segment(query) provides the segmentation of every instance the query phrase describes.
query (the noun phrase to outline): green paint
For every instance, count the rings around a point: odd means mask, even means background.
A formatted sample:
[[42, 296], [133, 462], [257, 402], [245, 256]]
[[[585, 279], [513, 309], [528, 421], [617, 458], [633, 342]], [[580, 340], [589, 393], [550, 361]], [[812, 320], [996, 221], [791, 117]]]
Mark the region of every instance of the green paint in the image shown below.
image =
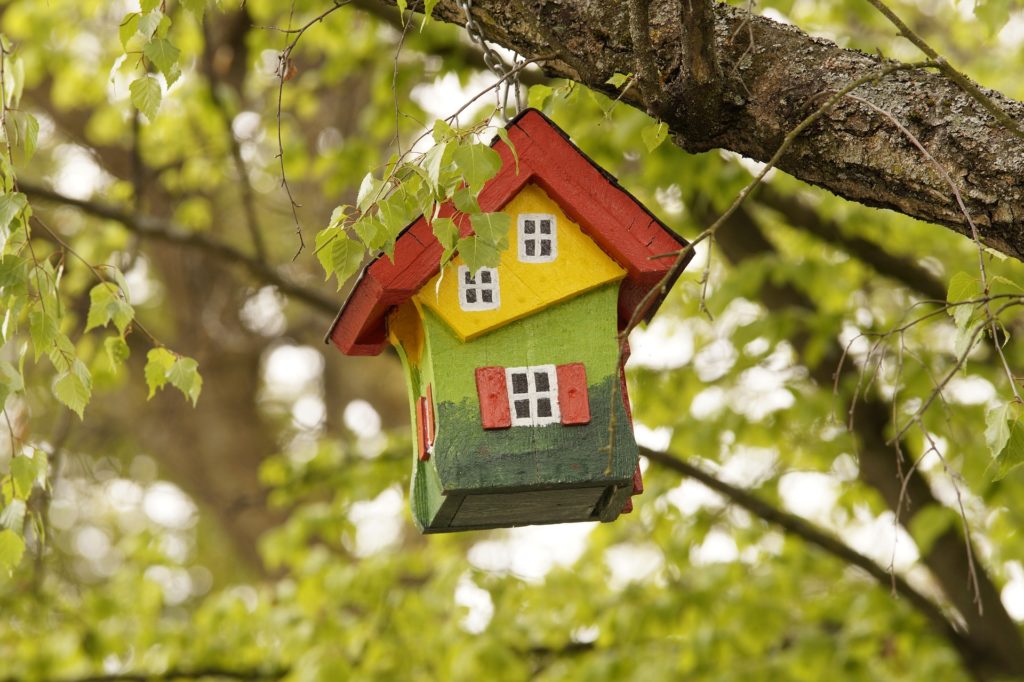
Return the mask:
[[515, 367], [520, 366], [582, 362], [586, 367], [588, 382], [593, 383], [617, 374], [617, 315], [618, 283], [612, 283], [541, 311], [465, 343], [458, 339], [445, 322], [424, 308], [426, 346], [424, 354], [429, 357], [435, 379], [434, 390], [435, 402], [459, 403], [465, 400], [477, 401], [474, 370], [478, 367], [489, 366]]
[[[463, 344], [443, 321], [425, 309], [425, 345], [419, 366], [412, 366], [402, 348], [398, 349], [407, 375], [412, 422], [418, 430], [416, 403], [431, 384], [436, 410], [436, 434], [433, 454], [428, 462], [419, 462], [414, 431], [413, 446], [414, 462], [410, 493], [412, 511], [418, 527], [427, 532], [568, 521], [613, 520], [627, 498], [638, 457], [631, 427], [618, 388], [617, 307], [618, 283], [611, 284], [551, 307]], [[591, 422], [585, 425], [528, 427], [488, 430], [482, 429], [475, 379], [475, 369], [484, 366], [512, 367], [583, 362], [587, 372]], [[614, 406], [615, 429], [609, 429]], [[614, 444], [609, 458], [609, 440]]]

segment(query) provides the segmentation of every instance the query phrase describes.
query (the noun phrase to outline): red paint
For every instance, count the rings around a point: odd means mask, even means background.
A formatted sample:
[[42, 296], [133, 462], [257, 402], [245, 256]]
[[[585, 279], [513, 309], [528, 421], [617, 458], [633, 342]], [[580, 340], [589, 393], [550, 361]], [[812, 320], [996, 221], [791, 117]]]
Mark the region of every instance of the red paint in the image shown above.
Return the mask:
[[483, 367], [475, 369], [475, 374], [481, 414], [481, 421], [484, 429], [496, 429], [509, 428], [511, 424], [511, 416], [507, 388], [505, 370], [501, 367]]
[[428, 450], [431, 449], [435, 441], [436, 432], [435, 427], [434, 406], [432, 394], [432, 385], [428, 384], [426, 396], [426, 408], [427, 442]]
[[[620, 289], [619, 308], [620, 329], [631, 318], [644, 296], [655, 287], [673, 265], [674, 258], [654, 259], [650, 257], [679, 249], [687, 245], [577, 148], [555, 124], [536, 110], [528, 109], [508, 126], [508, 136], [514, 145], [519, 167], [508, 145], [496, 137], [492, 145], [502, 158], [502, 170], [484, 186], [478, 198], [482, 211], [500, 211], [529, 181], [540, 185], [605, 252], [628, 271]], [[390, 308], [412, 297], [438, 270], [442, 249], [422, 215], [403, 231], [396, 242], [393, 260], [380, 256], [368, 266], [355, 285], [328, 336], [347, 355], [378, 355], [387, 343], [386, 316]], [[647, 320], [665, 295], [659, 291], [642, 315]], [[443, 204], [438, 215], [451, 218], [456, 212], [450, 202]], [[459, 226], [463, 237], [470, 233], [465, 220]]]
[[417, 442], [418, 456], [420, 461], [425, 461], [429, 460], [429, 440], [427, 414], [427, 399], [424, 397], [420, 397], [417, 402]]
[[562, 425], [588, 424], [591, 420], [586, 374], [584, 365], [579, 362], [557, 366], [558, 396]]

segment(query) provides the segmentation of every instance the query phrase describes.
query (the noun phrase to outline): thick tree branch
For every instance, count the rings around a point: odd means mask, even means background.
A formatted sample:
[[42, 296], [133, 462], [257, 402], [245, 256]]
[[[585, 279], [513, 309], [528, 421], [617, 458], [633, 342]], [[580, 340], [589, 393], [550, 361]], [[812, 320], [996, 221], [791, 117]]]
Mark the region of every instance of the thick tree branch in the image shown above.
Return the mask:
[[[687, 96], [685, 68], [680, 59], [681, 19], [677, 0], [650, 0], [650, 38], [666, 99], [661, 118], [669, 124], [677, 144], [692, 152], [722, 147], [765, 162], [783, 139], [825, 96], [881, 66], [879, 58], [853, 51], [722, 3], [713, 4], [717, 54], [724, 75], [716, 120], [700, 120], [701, 102]], [[986, 244], [1014, 258], [1024, 258], [1024, 142], [993, 119], [959, 85], [943, 75], [921, 70], [895, 73], [862, 89], [861, 96], [897, 116], [957, 182]], [[804, 134], [778, 164], [783, 171], [844, 197], [950, 227], [969, 237], [969, 230], [948, 186], [899, 132], [853, 102], [842, 103]], [[576, 79], [592, 88], [612, 93], [605, 81], [616, 72], [634, 72], [637, 60], [626, 15], [618, 4], [571, 0], [474, 0], [487, 38], [531, 58], [558, 46], [573, 56], [573, 65], [557, 59], [545, 63], [550, 75]], [[991, 92], [994, 105], [1016, 121], [1024, 121], [1024, 105]], [[456, 0], [439, 0], [433, 17], [461, 24]], [[649, 106], [639, 89], [630, 89], [622, 98], [645, 110]]]
[[698, 481], [735, 504], [767, 522], [778, 526], [788, 533], [822, 549], [827, 553], [848, 564], [860, 568], [884, 589], [891, 589], [904, 598], [927, 620], [938, 633], [949, 641], [965, 659], [972, 659], [981, 655], [963, 635], [955, 629], [936, 604], [915, 589], [901, 576], [890, 573], [871, 559], [850, 547], [837, 538], [800, 517], [782, 510], [762, 500], [752, 493], [727, 483], [704, 469], [666, 452], [661, 452], [642, 447], [639, 453], [666, 468]]
[[20, 188], [27, 195], [43, 200], [75, 207], [92, 216], [118, 222], [126, 229], [144, 238], [201, 250], [225, 261], [243, 266], [256, 278], [266, 284], [273, 285], [283, 294], [329, 315], [335, 314], [339, 303], [336, 299], [298, 284], [263, 261], [247, 254], [235, 247], [215, 239], [204, 233], [189, 231], [169, 221], [149, 216], [135, 216], [116, 207], [96, 202], [71, 198], [32, 182], [19, 181]]

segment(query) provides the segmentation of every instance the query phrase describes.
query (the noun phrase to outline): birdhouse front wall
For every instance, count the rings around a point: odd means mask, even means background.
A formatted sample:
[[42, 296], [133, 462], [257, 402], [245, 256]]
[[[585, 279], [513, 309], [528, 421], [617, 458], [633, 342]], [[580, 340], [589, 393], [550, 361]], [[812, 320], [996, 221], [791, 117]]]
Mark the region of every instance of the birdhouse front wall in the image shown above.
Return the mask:
[[627, 272], [612, 259], [536, 184], [527, 184], [502, 210], [510, 216], [509, 247], [501, 254], [499, 267], [475, 273], [469, 271], [461, 257], [457, 256], [422, 288], [413, 299], [443, 319], [461, 340], [469, 340], [584, 292], [625, 277]]
[[[400, 353], [410, 375], [411, 399], [418, 444], [428, 444], [429, 452], [416, 462], [411, 495], [418, 523], [428, 531], [546, 522], [585, 520], [599, 505], [608, 520], [617, 516], [630, 493], [637, 460], [637, 451], [619, 380], [616, 310], [619, 282], [612, 282], [536, 312], [469, 341], [463, 341], [447, 322], [425, 305], [417, 308], [422, 329], [408, 323], [409, 309], [391, 317], [392, 329], [401, 331]], [[511, 511], [486, 495], [544, 490], [573, 491], [550, 497], [532, 495], [535, 506], [519, 498]], [[500, 389], [494, 398], [505, 421], [493, 424], [492, 407], [485, 404], [487, 385], [485, 374], [499, 377]], [[528, 399], [531, 413], [517, 414], [516, 403]], [[536, 413], [543, 399], [550, 401], [548, 410]], [[618, 492], [616, 500], [604, 499], [611, 488]], [[518, 380], [527, 390], [516, 394]]]

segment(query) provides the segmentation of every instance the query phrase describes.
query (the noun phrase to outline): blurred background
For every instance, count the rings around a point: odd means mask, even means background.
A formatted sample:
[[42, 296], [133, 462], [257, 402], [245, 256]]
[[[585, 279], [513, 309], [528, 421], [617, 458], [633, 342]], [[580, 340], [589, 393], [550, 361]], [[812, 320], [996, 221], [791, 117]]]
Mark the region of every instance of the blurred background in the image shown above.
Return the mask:
[[[347, 291], [325, 282], [311, 244], [337, 204], [353, 203], [361, 179], [494, 81], [463, 29], [398, 11], [377, 0], [356, 0], [307, 31], [294, 49], [278, 107], [280, 52], [294, 36], [275, 29], [301, 26], [329, 7], [325, 2], [267, 0], [160, 3], [184, 66], [152, 121], [130, 106], [129, 84], [144, 67], [118, 36], [134, 1], [10, 0], [0, 3], [0, 29], [25, 69], [21, 106], [39, 120], [38, 151], [18, 165], [19, 186], [53, 234], [34, 229], [33, 249], [64, 266], [62, 288], [77, 350], [93, 371], [93, 397], [82, 420], [53, 400], [49, 367], [28, 362], [25, 392], [7, 401], [0, 464], [32, 442], [47, 454], [50, 468], [27, 501], [33, 526], [24, 559], [0, 584], [0, 680], [156, 679], [435, 680], [457, 679], [932, 680], [980, 679], [930, 613], [842, 557], [663, 464], [643, 459], [646, 491], [620, 521], [421, 537], [411, 522], [407, 491], [412, 454], [404, 379], [396, 356], [346, 358], [322, 340]], [[885, 442], [916, 411], [957, 357], [955, 321], [944, 313], [882, 341], [866, 335], [892, 329], [943, 302], [951, 276], [978, 270], [975, 245], [948, 230], [844, 201], [775, 172], [706, 250], [704, 245], [651, 324], [634, 332], [628, 377], [639, 440], [817, 527], [913, 586], [955, 628], [1020, 642], [1024, 605], [1023, 477], [1019, 469], [997, 478], [983, 435], [986, 410], [1006, 403], [1011, 393], [989, 343], [982, 342], [897, 452]], [[678, 233], [691, 239], [724, 210], [760, 165], [723, 151], [690, 156], [666, 142], [649, 153], [641, 136], [651, 119], [621, 103], [528, 69], [530, 96], [590, 155]], [[973, 79], [1017, 99], [1024, 97], [1024, 12], [1012, 1], [899, 3], [898, 12]], [[115, 265], [124, 272], [138, 320], [163, 344], [198, 361], [204, 387], [196, 408], [171, 389], [148, 400], [142, 367], [150, 341], [130, 333], [128, 365], [115, 372], [96, 332], [82, 333], [93, 275], [68, 249], [90, 263]], [[850, 47], [912, 61], [920, 58], [868, 4], [858, 1], [764, 0], [754, 11]], [[897, 461], [916, 464], [911, 514], [897, 524], [892, 482]], [[458, 117], [467, 126], [494, 111], [490, 93]], [[1021, 264], [990, 257], [991, 272], [1020, 283]], [[1012, 319], [1007, 321], [1009, 364], [1024, 366]], [[281, 166], [289, 182], [306, 247], [301, 252]], [[980, 615], [971, 604], [977, 590], [993, 598]], [[847, 416], [855, 393], [861, 406], [851, 427]], [[710, 273], [703, 313], [701, 274]]]

